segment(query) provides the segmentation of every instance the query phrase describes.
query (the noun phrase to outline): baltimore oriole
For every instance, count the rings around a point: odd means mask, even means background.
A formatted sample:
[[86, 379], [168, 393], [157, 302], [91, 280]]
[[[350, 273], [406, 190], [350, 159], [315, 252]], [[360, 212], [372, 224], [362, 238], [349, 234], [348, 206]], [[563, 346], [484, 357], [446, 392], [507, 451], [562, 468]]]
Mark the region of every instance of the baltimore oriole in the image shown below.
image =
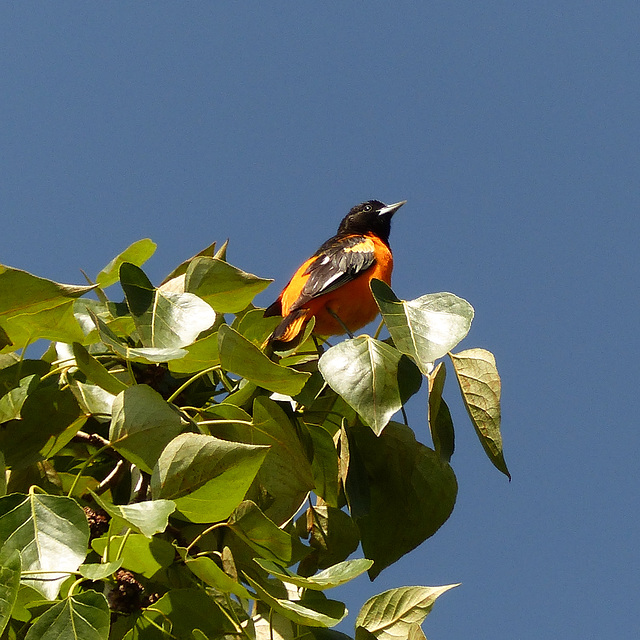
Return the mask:
[[389, 241], [391, 219], [395, 213], [406, 201], [388, 205], [376, 200], [370, 200], [353, 207], [340, 223], [337, 233], [323, 244], [313, 255], [300, 266], [274, 303], [265, 310], [265, 317], [280, 315], [284, 317], [268, 340], [275, 349], [286, 349], [294, 345], [309, 320], [315, 316], [314, 333], [320, 336], [340, 335], [353, 332], [371, 322], [378, 313], [378, 308], [370, 290], [369, 283], [374, 277], [390, 284], [393, 262]]

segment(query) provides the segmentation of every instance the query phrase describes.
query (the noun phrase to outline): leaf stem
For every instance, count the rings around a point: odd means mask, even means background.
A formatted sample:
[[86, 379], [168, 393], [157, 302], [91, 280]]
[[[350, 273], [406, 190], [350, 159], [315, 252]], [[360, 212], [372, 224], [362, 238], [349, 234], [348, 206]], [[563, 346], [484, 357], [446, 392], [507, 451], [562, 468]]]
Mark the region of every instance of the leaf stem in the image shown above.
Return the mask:
[[189, 386], [195, 381], [201, 377], [213, 371], [221, 369], [220, 365], [215, 365], [199, 372], [190, 378], [184, 383], [172, 394], [171, 394], [167, 400], [167, 402], [172, 402]]
[[201, 532], [186, 548], [186, 554], [188, 554], [191, 548], [201, 539], [206, 535], [212, 531], [225, 526], [229, 526], [227, 522], [221, 522], [210, 526]]

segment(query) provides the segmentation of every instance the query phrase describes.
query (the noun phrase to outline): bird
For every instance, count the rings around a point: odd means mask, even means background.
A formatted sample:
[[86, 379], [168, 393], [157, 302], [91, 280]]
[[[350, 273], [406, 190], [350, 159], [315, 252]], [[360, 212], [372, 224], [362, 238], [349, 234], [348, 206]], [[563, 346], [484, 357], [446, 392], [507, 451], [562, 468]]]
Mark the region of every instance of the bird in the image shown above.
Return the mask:
[[286, 350], [296, 346], [311, 318], [315, 318], [314, 334], [323, 337], [348, 334], [352, 336], [354, 332], [374, 320], [379, 311], [370, 289], [370, 283], [373, 278], [379, 279], [390, 285], [393, 266], [393, 258], [389, 242], [392, 217], [407, 200], [388, 205], [378, 200], [369, 200], [353, 207], [341, 221], [336, 234], [321, 245], [317, 251], [300, 266], [277, 298], [264, 312], [264, 317], [282, 316], [282, 321], [278, 324], [266, 343], [276, 350]]

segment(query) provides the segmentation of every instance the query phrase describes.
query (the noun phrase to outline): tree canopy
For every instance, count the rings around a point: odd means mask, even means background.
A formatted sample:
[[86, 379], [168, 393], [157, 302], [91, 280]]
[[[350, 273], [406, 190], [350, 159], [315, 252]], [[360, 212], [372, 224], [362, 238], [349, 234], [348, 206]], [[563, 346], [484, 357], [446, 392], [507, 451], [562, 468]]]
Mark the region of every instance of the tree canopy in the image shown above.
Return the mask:
[[[454, 425], [443, 394], [447, 368], [454, 373], [471, 422], [490, 461], [508, 477], [500, 431], [500, 380], [492, 353], [478, 347], [452, 352], [469, 331], [474, 311], [468, 302], [448, 292], [403, 301], [381, 280], [371, 283], [389, 337], [362, 335], [318, 346], [311, 321], [300, 344], [286, 352], [265, 353], [266, 340], [280, 319], [266, 317], [251, 302], [271, 281], [245, 272], [227, 262], [226, 244], [217, 250], [215, 244], [180, 265], [156, 288], [140, 268], [156, 249], [147, 238], [131, 245], [85, 285], [63, 285], [11, 267], [0, 266], [0, 629], [2, 639], [200, 639], [213, 638], [340, 640], [349, 636], [331, 629], [347, 616], [345, 605], [324, 593], [367, 572], [371, 579], [434, 534], [452, 514], [458, 486], [450, 461], [454, 451]], [[356, 619], [355, 639], [424, 638], [420, 625], [440, 595], [455, 585], [403, 586], [382, 593], [365, 602]], [[424, 383], [428, 388], [428, 410], [421, 425], [409, 426], [404, 406]], [[52, 342], [41, 358], [28, 358], [29, 345], [41, 338]], [[121, 290], [115, 303], [104, 291], [119, 282]]]

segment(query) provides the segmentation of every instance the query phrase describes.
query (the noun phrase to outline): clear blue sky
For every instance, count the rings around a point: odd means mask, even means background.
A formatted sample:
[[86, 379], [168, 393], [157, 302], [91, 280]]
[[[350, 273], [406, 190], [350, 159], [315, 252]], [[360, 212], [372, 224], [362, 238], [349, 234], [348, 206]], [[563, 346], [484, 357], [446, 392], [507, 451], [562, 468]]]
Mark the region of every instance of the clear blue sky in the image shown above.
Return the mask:
[[[236, 265], [277, 282], [257, 302], [268, 304], [301, 261], [332, 233], [349, 207], [365, 199], [409, 200], [395, 219], [391, 240], [396, 258], [394, 289], [404, 299], [435, 291], [452, 291], [473, 303], [477, 317], [463, 347], [482, 346], [495, 352], [503, 381], [503, 432], [511, 484], [489, 465], [449, 381], [449, 396], [458, 430], [454, 467], [461, 487], [454, 515], [438, 534], [371, 584], [364, 578], [336, 595], [346, 598], [353, 616], [369, 595], [400, 584], [463, 584], [440, 599], [424, 627], [429, 640], [472, 638], [499, 640], [638, 638], [637, 596], [640, 591], [638, 328], [640, 140], [640, 3], [634, 2], [309, 2], [59, 2], [9, 2], [0, 4], [0, 212], [0, 261], [62, 282], [83, 283], [79, 268], [93, 275], [132, 241], [151, 236], [160, 247], [146, 269], [156, 283], [179, 262], [215, 240], [231, 239], [228, 259]], [[411, 424], [425, 440], [424, 391], [410, 405]]]

